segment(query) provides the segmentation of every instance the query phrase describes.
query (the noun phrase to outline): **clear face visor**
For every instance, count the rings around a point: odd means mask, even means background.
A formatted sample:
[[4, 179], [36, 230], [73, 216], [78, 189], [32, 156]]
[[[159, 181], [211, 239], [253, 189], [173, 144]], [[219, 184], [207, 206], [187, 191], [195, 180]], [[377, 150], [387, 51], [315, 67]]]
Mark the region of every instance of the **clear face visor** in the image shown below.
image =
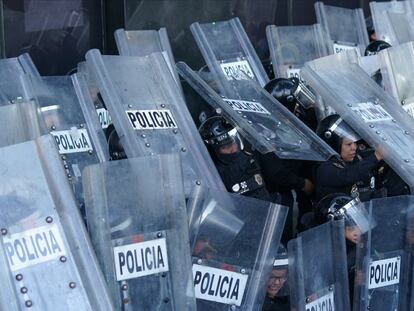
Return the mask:
[[294, 95], [297, 101], [304, 109], [308, 109], [314, 107], [316, 102], [316, 98], [315, 94], [312, 93], [303, 83], [299, 82], [299, 83], [295, 91], [294, 90]]
[[325, 135], [328, 139], [332, 133], [334, 133], [340, 137], [342, 138], [346, 138], [355, 142], [356, 142], [362, 139], [361, 138], [349, 125], [344, 122], [342, 118], [339, 118], [328, 130], [325, 134]]
[[356, 198], [349, 202], [335, 212], [335, 219], [345, 219], [345, 227], [358, 227], [360, 234], [364, 234], [375, 226], [376, 224], [370, 223], [368, 211], [366, 210], [364, 206], [359, 199], [360, 198]]

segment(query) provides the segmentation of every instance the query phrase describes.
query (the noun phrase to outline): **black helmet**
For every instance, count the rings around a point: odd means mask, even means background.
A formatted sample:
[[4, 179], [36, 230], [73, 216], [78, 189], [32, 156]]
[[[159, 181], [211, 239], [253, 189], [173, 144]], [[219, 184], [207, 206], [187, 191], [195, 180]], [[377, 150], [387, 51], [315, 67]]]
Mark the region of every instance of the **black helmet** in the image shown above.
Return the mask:
[[367, 56], [375, 55], [379, 53], [380, 51], [388, 48], [392, 46], [388, 43], [384, 41], [380, 40], [375, 40], [368, 44], [368, 46], [366, 47], [364, 55]]
[[353, 131], [351, 127], [337, 114], [333, 114], [328, 116], [321, 121], [317, 128], [316, 133], [320, 137], [337, 152], [340, 153], [343, 138], [349, 138], [355, 142], [360, 140], [359, 135]]
[[235, 136], [236, 130], [224, 117], [220, 115], [216, 115], [209, 118], [204, 121], [199, 128], [199, 132], [202, 138], [206, 144], [214, 147], [215, 149], [219, 147], [231, 144], [236, 142]]
[[292, 77], [288, 79], [284, 78], [273, 79], [266, 84], [264, 88], [276, 99], [283, 105], [300, 119], [304, 123], [314, 130], [317, 122], [314, 107], [316, 100], [315, 95], [297, 78]]
[[315, 95], [307, 88], [305, 84], [301, 82], [298, 78], [293, 77], [288, 79], [284, 78], [280, 78], [274, 79], [270, 81], [266, 84], [264, 88], [275, 98], [280, 102], [292, 112], [295, 110], [297, 103], [301, 108], [307, 109], [313, 107], [315, 103], [316, 99]]
[[343, 193], [334, 193], [326, 196], [317, 203], [316, 208], [316, 220], [321, 224], [327, 221], [334, 220], [339, 220], [343, 219], [345, 222], [345, 226], [350, 227], [357, 226], [362, 233], [366, 232], [370, 228], [369, 220], [369, 216], [364, 206], [357, 196], [356, 198]]

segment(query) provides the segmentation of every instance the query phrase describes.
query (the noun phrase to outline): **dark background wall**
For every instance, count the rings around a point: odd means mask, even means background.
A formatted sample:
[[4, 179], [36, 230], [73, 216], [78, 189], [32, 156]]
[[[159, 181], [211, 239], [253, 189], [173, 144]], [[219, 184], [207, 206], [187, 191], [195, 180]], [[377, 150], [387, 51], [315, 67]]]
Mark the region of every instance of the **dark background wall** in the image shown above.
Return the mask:
[[[136, 29], [157, 29], [161, 27], [167, 28], [176, 60], [186, 61], [191, 67], [198, 68], [204, 64], [189, 30], [189, 25], [194, 22], [208, 22], [228, 19], [238, 16], [262, 59], [266, 57], [265, 27], [270, 24], [283, 25], [304, 25], [316, 23], [316, 19], [313, 6], [315, 0], [115, 0], [0, 0], [2, 22], [0, 27], [1, 53], [2, 57], [13, 57], [25, 52], [29, 52], [40, 72], [45, 75], [60, 75], [70, 73], [83, 58], [86, 51], [92, 48], [97, 48], [108, 54], [117, 54], [113, 33], [117, 28]], [[325, 0], [324, 4], [353, 8], [360, 7], [364, 9], [365, 16], [369, 16], [369, 0]]]

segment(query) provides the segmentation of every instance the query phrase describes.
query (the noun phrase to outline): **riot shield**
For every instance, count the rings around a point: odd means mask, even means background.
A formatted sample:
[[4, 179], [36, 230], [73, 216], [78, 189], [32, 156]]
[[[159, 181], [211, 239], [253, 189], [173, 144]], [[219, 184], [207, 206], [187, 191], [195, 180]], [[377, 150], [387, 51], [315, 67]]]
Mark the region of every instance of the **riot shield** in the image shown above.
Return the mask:
[[399, 42], [399, 38], [402, 39], [401, 24], [404, 20], [404, 18], [407, 23], [411, 22], [402, 15], [407, 14], [411, 14], [412, 12], [410, 1], [398, 1], [378, 2], [374, 1], [369, 3], [372, 16], [377, 39], [382, 40], [387, 42], [393, 46], [403, 42]]
[[40, 75], [28, 54], [25, 53], [15, 58], [0, 59], [0, 75], [2, 78], [0, 82], [0, 105], [3, 105], [20, 101], [27, 101], [31, 99], [29, 90], [28, 89], [28, 83], [27, 76], [32, 76], [39, 77]]
[[243, 196], [230, 194], [226, 192], [210, 190], [202, 186], [197, 186], [189, 200], [188, 214], [190, 215], [190, 238], [193, 260], [193, 278], [197, 303], [197, 310], [205, 311], [216, 310], [261, 310], [266, 291], [268, 278], [271, 272], [281, 236], [288, 209], [285, 207]]
[[300, 69], [304, 66], [305, 62], [328, 55], [330, 50], [328, 41], [325, 33], [324, 33], [320, 24], [315, 24], [308, 26], [277, 26], [271, 25], [266, 27], [266, 33], [273, 65], [273, 69], [276, 77], [282, 77], [286, 78], [295, 77], [300, 79]]
[[86, 168], [83, 175], [88, 226], [92, 242], [113, 298], [119, 310], [196, 310], [192, 280], [187, 217], [179, 154], [144, 157], [93, 165]]
[[119, 51], [119, 55], [124, 56], [146, 56], [153, 53], [160, 52], [165, 52], [168, 58], [166, 59], [171, 71], [172, 71], [179, 87], [181, 88], [181, 84], [177, 73], [174, 66], [175, 62], [168, 36], [166, 28], [161, 28], [157, 31], [153, 30], [144, 30], [126, 31], [123, 29], [119, 29], [115, 31], [115, 37], [117, 46]]
[[7, 258], [7, 275], [3, 266], [0, 270], [1, 284], [10, 284], [11, 277], [15, 293], [6, 298], [13, 301], [23, 310], [28, 308], [41, 311], [46, 310], [113, 310], [106, 285], [94, 253], [72, 192], [66, 178], [54, 140], [49, 134], [32, 141], [1, 148], [0, 157], [3, 169], [0, 179], [1, 219], [2, 248]]
[[345, 231], [344, 222], [342, 221], [332, 221], [306, 231], [300, 234], [298, 238], [292, 240], [288, 242], [289, 265], [289, 278], [291, 286], [291, 309], [299, 311], [334, 310], [347, 311], [351, 310], [349, 298], [346, 249], [345, 244]]
[[194, 72], [185, 63], [179, 62], [177, 66], [179, 72], [196, 91], [214, 108], [220, 108], [225, 116], [233, 121], [241, 135], [256, 149], [263, 154], [270, 152], [274, 152], [281, 158], [322, 161], [326, 160], [336, 153], [331, 148], [281, 104], [255, 82], [248, 80], [239, 80], [229, 81], [215, 77], [210, 73]]
[[28, 102], [21, 102], [4, 106], [0, 106], [0, 123], [4, 125], [0, 134], [0, 147], [7, 146], [31, 140], [48, 133], [48, 131], [42, 118], [38, 105], [33, 100]]
[[315, 2], [315, 9], [317, 22], [321, 24], [328, 37], [331, 42], [331, 53], [337, 53], [351, 49], [357, 49], [363, 56], [365, 48], [369, 42], [363, 13], [362, 9], [349, 9], [340, 7], [325, 5], [321, 2]]
[[110, 113], [121, 143], [128, 158], [149, 155], [178, 152], [182, 154], [185, 188], [188, 195], [193, 185], [204, 181], [211, 187], [217, 189], [225, 189], [205, 146], [200, 137], [174, 78], [162, 53], [155, 53], [145, 57], [103, 56], [96, 50], [91, 50], [86, 55], [87, 64], [89, 68], [96, 76], [99, 89]]
[[31, 91], [35, 99], [39, 104], [41, 113], [47, 128], [55, 139], [56, 145], [60, 155], [69, 180], [72, 186], [79, 204], [80, 208], [83, 208], [83, 195], [81, 173], [84, 167], [88, 165], [106, 161], [105, 153], [103, 144], [96, 131], [91, 130], [92, 126], [88, 119], [86, 119], [81, 108], [70, 76], [57, 76], [53, 77], [31, 78]]
[[372, 80], [358, 65], [344, 62], [337, 62], [332, 68], [332, 60], [328, 57], [308, 62], [302, 72], [306, 80], [323, 98], [325, 102], [329, 105], [373, 148], [381, 148], [385, 160], [400, 177], [412, 188], [414, 184], [414, 148], [412, 135], [414, 131], [412, 120], [396, 101]]
[[[77, 72], [74, 76], [76, 77], [77, 82], [75, 85], [76, 91], [83, 95], [77, 97], [81, 98], [80, 102], [83, 109], [89, 111], [86, 113], [92, 117], [95, 112], [98, 116], [101, 127], [106, 134], [108, 128], [112, 123], [112, 119], [100, 93], [97, 84], [97, 79], [93, 72], [86, 67], [86, 62], [80, 62], [78, 65]], [[95, 109], [94, 111], [92, 105]]]
[[401, 311], [410, 310], [407, 299], [411, 293], [412, 263], [410, 248], [410, 233], [407, 227], [413, 223], [414, 196], [401, 196], [374, 200], [364, 203], [365, 207], [368, 211], [371, 229], [360, 237], [357, 249], [354, 300], [354, 311], [363, 310], [397, 310]]
[[379, 54], [380, 65], [385, 89], [391, 94], [392, 94], [397, 101], [403, 105], [403, 108], [409, 115], [414, 116], [414, 91], [411, 84], [414, 82], [414, 43], [410, 42], [383, 50]]
[[193, 23], [190, 28], [198, 46], [210, 71], [216, 75], [225, 77], [227, 80], [254, 79], [263, 87], [269, 80], [267, 75], [238, 17], [227, 21], [216, 22], [205, 24]]

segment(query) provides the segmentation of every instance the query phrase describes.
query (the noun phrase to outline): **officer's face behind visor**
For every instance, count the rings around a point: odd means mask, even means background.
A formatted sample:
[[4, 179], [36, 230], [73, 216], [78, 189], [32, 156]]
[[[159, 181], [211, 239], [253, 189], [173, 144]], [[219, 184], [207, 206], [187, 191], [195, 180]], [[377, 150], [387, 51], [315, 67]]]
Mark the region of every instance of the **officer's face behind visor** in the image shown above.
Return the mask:
[[220, 144], [217, 149], [216, 149], [219, 154], [232, 154], [238, 152], [240, 149], [239, 143], [241, 143], [241, 141], [238, 135], [236, 128], [233, 129], [227, 133], [228, 135], [225, 144]]

